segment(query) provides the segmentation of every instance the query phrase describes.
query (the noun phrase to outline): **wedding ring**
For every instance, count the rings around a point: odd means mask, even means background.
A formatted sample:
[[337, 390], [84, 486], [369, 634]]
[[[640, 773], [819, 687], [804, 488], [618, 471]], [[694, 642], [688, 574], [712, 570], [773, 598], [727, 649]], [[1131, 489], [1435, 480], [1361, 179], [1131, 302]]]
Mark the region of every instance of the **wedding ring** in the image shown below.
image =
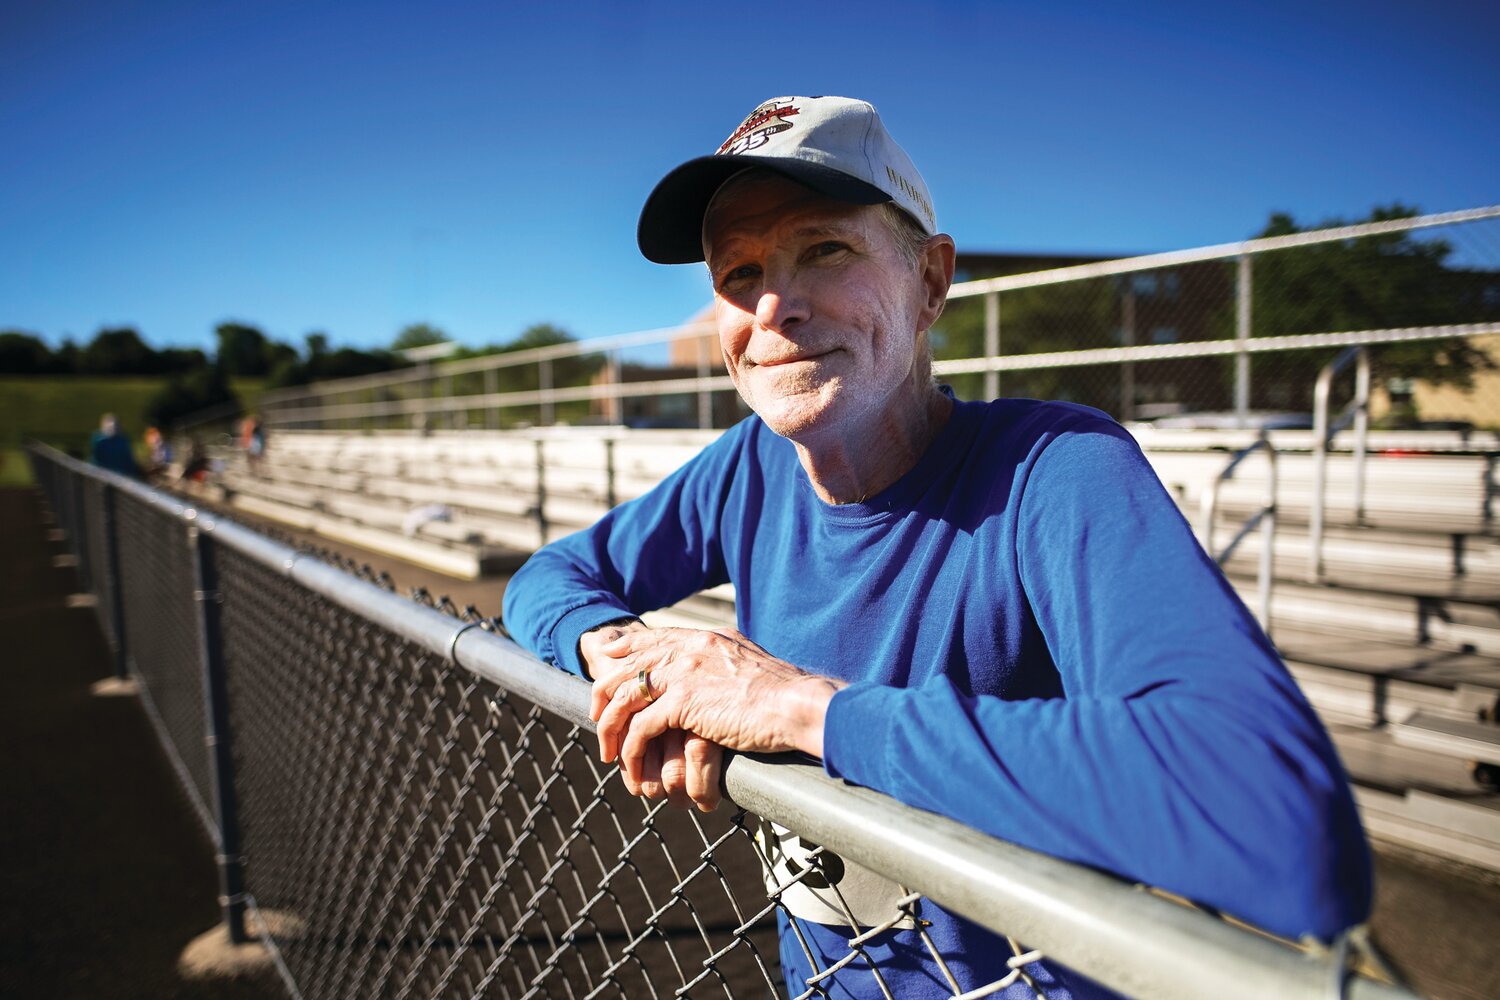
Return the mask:
[[651, 689], [649, 671], [644, 668], [638, 672], [637, 678], [639, 693], [648, 703], [654, 702], [656, 696]]

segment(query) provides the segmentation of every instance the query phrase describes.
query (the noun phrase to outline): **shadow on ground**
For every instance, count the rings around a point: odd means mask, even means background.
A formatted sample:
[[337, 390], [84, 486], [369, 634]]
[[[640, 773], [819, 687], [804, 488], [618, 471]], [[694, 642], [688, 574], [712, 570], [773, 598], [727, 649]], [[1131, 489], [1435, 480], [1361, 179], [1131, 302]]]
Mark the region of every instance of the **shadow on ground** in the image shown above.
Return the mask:
[[93, 694], [94, 684], [110, 675], [109, 653], [90, 607], [68, 607], [67, 596], [78, 589], [73, 569], [53, 565], [65, 546], [47, 540], [36, 493], [29, 490], [0, 490], [0, 802], [5, 804], [0, 830], [0, 996], [22, 998], [220, 998], [240, 1000], [286, 996], [278, 979], [188, 981], [177, 972], [178, 955], [197, 936], [219, 922], [213, 847], [194, 817], [135, 697]]

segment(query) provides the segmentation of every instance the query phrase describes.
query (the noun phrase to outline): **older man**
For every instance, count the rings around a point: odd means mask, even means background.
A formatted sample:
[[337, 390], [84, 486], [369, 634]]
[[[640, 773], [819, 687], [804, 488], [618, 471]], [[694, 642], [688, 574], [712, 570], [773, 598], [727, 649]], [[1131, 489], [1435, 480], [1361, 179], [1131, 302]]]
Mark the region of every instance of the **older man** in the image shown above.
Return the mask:
[[[535, 555], [507, 588], [504, 617], [513, 633], [541, 656], [592, 679], [602, 757], [618, 760], [631, 791], [710, 809], [718, 802], [721, 749], [799, 750], [822, 758], [827, 772], [1021, 844], [1169, 889], [1284, 934], [1330, 937], [1368, 914], [1369, 857], [1344, 775], [1328, 738], [1259, 628], [1199, 546], [1129, 435], [1102, 413], [1080, 406], [1015, 399], [962, 403], [931, 379], [928, 331], [942, 311], [954, 268], [954, 242], [938, 231], [926, 185], [869, 104], [830, 96], [766, 101], [714, 153], [671, 171], [647, 200], [638, 231], [642, 252], [658, 263], [708, 263], [724, 363], [754, 413], [650, 493]], [[989, 933], [926, 903], [920, 915], [965, 991], [1004, 975], [1007, 953]], [[803, 934], [782, 933], [782, 962], [792, 988], [847, 954], [848, 930], [817, 899], [789, 900]], [[863, 945], [895, 996], [925, 996], [949, 989], [912, 930], [897, 928]], [[739, 630], [648, 629], [635, 616], [725, 581], [735, 586]], [[860, 923], [875, 923], [895, 888], [863, 872], [847, 888]], [[1096, 995], [1099, 988], [1066, 969], [1037, 963], [1027, 969], [1049, 996]], [[880, 996], [875, 975], [859, 960], [821, 983], [834, 996]]]

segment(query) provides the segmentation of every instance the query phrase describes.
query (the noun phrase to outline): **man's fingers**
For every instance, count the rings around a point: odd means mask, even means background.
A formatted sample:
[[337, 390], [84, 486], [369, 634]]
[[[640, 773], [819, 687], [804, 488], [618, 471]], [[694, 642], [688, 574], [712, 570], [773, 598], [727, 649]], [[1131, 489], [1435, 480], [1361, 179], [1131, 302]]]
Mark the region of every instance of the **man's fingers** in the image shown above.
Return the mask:
[[621, 686], [634, 681], [639, 669], [630, 661], [616, 661], [614, 666], [601, 671], [595, 680], [591, 690], [590, 717], [596, 721], [610, 700]]
[[663, 694], [660, 677], [648, 673], [651, 698], [643, 693], [638, 671], [627, 678], [620, 678], [596, 719], [601, 762], [608, 763], [619, 755], [620, 739], [631, 716], [647, 707]]
[[645, 760], [649, 769], [652, 759], [652, 749], [656, 750], [659, 759], [657, 763], [660, 797], [665, 797], [673, 807], [683, 808], [687, 803], [683, 745], [687, 735], [682, 730], [670, 729], [649, 744]]
[[712, 742], [690, 734], [684, 739], [683, 758], [687, 797], [701, 812], [710, 812], [717, 808], [720, 801], [720, 779], [722, 768], [723, 748]]
[[658, 738], [647, 743], [641, 760], [638, 785], [638, 794], [652, 800], [662, 798], [666, 793], [664, 781], [664, 766], [674, 753], [680, 755], [681, 747], [672, 745], [673, 732], [669, 731]]
[[628, 730], [621, 735], [618, 750], [619, 766], [639, 782], [642, 771], [642, 766], [647, 746], [669, 728], [666, 721], [666, 713], [657, 705], [631, 715]]

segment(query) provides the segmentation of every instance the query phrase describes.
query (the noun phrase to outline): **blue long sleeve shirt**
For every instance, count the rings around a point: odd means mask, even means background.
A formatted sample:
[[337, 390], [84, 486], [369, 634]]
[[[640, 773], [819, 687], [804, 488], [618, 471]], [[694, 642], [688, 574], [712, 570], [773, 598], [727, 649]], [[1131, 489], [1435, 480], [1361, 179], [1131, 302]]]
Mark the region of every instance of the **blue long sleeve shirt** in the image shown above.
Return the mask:
[[[503, 617], [519, 642], [565, 669], [583, 674], [576, 644], [584, 631], [624, 614], [641, 614], [727, 580], [735, 585], [739, 629], [771, 653], [808, 670], [851, 681], [829, 704], [824, 736], [826, 772], [1019, 844], [1170, 890], [1286, 936], [1329, 937], [1368, 916], [1372, 886], [1368, 850], [1341, 764], [1323, 728], [1253, 618], [1201, 547], [1129, 434], [1102, 413], [1070, 404], [1004, 400], [957, 404], [937, 440], [904, 477], [864, 503], [830, 506], [817, 497], [790, 444], [751, 416], [648, 494], [533, 555], [507, 588]], [[974, 953], [972, 926], [926, 905], [934, 936]], [[970, 989], [1004, 973], [1002, 948], [974, 957]], [[1086, 982], [1072, 981], [1073, 996], [1092, 994]]]

